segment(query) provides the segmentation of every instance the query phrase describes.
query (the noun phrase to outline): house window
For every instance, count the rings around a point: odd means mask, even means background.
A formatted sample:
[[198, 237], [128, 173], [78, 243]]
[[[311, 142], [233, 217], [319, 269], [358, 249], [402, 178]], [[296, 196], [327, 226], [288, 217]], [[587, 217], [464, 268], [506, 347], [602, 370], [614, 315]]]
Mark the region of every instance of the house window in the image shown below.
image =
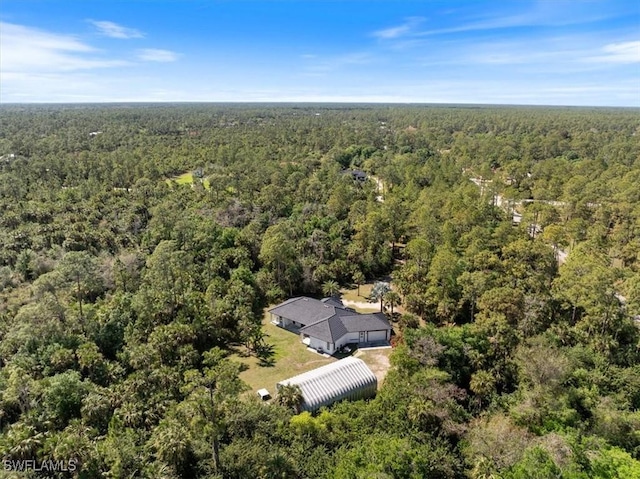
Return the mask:
[[325, 343], [327, 344], [327, 349], [330, 350], [331, 350], [331, 347], [329, 342]]

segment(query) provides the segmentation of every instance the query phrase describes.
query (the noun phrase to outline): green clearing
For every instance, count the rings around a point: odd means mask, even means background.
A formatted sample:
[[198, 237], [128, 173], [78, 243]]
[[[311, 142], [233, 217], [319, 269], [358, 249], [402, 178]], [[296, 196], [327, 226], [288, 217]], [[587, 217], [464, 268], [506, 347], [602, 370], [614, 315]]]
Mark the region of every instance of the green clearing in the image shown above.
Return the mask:
[[[360, 285], [360, 293], [358, 296], [358, 288], [354, 287], [350, 289], [345, 288], [341, 290], [341, 300], [349, 302], [354, 302], [357, 304], [346, 304], [350, 307], [361, 313], [376, 312], [380, 312], [379, 302], [372, 304], [364, 304], [369, 302], [368, 298], [373, 287], [374, 281]], [[396, 306], [393, 311], [403, 314], [405, 311], [403, 306]], [[392, 289], [396, 290], [394, 286], [391, 284]], [[384, 309], [388, 309], [386, 305]]]
[[[192, 172], [185, 172], [184, 174], [178, 175], [166, 180], [167, 183], [170, 184], [175, 181], [178, 185], [193, 184], [194, 182], [194, 178]], [[210, 185], [209, 180], [205, 178], [202, 182], [205, 189], [209, 189]]]
[[373, 286], [373, 282], [360, 285], [359, 291], [360, 293], [358, 296], [358, 288], [346, 289], [347, 288], [341, 290], [341, 299], [345, 301], [345, 305], [361, 313], [379, 312], [380, 310], [379, 302], [372, 304], [366, 304], [369, 302], [368, 298], [371, 292]]
[[373, 286], [373, 282], [361, 284], [359, 290], [360, 294], [358, 296], [358, 288], [354, 287], [351, 289], [345, 289], [341, 289], [342, 299], [351, 301], [362, 302], [367, 302], [370, 294]]
[[252, 393], [261, 388], [267, 388], [271, 393], [275, 395], [275, 386], [277, 382], [330, 363], [336, 360], [335, 358], [326, 358], [316, 353], [308, 351], [306, 345], [302, 344], [298, 335], [276, 326], [270, 322], [270, 315], [266, 311], [263, 320], [263, 330], [266, 334], [265, 342], [274, 348], [271, 365], [261, 365], [259, 359], [253, 356], [244, 356], [238, 353], [233, 354], [230, 358], [248, 366], [248, 369], [240, 373], [240, 378], [250, 386]]
[[[265, 388], [275, 396], [276, 384], [280, 381], [333, 362], [340, 358], [333, 357], [327, 358], [310, 351], [301, 342], [298, 335], [270, 323], [270, 314], [266, 312], [263, 318], [263, 330], [266, 334], [265, 342], [274, 348], [269, 365], [261, 364], [260, 358], [244, 355], [244, 348], [239, 348], [229, 358], [246, 365], [247, 369], [240, 374], [240, 378], [251, 388], [247, 395], [254, 394], [258, 389]], [[356, 356], [363, 360], [376, 374], [381, 382], [389, 367], [388, 358], [391, 353], [391, 349], [381, 349], [369, 350], [357, 350]], [[354, 297], [358, 298], [356, 293]]]

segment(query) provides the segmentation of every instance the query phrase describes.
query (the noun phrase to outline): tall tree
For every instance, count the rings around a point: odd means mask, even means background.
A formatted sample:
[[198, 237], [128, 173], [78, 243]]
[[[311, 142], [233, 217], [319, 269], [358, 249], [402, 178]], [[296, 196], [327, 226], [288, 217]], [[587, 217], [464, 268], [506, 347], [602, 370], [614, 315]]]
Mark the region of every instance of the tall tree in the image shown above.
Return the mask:
[[577, 323], [585, 336], [585, 340], [592, 343], [597, 349], [603, 352], [610, 352], [616, 345], [618, 335], [623, 327], [621, 306], [615, 286], [618, 278], [618, 272], [610, 267], [608, 258], [594, 246], [587, 243], [583, 243], [572, 250], [565, 264], [561, 266], [558, 277], [554, 280], [553, 285], [554, 296], [561, 301], [571, 312], [570, 322]]
[[260, 251], [260, 259], [274, 273], [277, 284], [292, 297], [295, 285], [299, 284], [301, 275], [301, 268], [299, 263], [298, 256], [293, 239], [294, 234], [289, 225], [283, 223], [269, 227], [265, 233]]
[[353, 273], [352, 278], [355, 283], [356, 283], [357, 287], [357, 295], [360, 296], [360, 288], [361, 284], [365, 282], [366, 279], [363, 273], [358, 269]]
[[144, 317], [149, 319], [156, 318], [162, 321], [168, 321], [174, 319], [180, 308], [186, 304], [189, 292], [193, 284], [193, 279], [191, 273], [193, 262], [187, 253], [178, 249], [176, 242], [172, 240], [165, 240], [160, 242], [151, 255], [147, 259], [146, 268], [140, 289], [136, 295], [135, 304], [137, 311]]
[[97, 259], [86, 252], [80, 252], [69, 252], [63, 258], [59, 266], [59, 270], [64, 281], [72, 285], [79, 308], [80, 319], [84, 318], [83, 309], [83, 300], [88, 296], [96, 295], [102, 291], [102, 278], [98, 273]]
[[384, 294], [384, 301], [390, 306], [391, 312], [392, 317], [394, 312], [394, 307], [399, 306], [401, 303], [401, 299], [400, 295], [396, 292], [392, 290], [391, 290]]
[[383, 282], [377, 281], [373, 286], [369, 296], [369, 300], [374, 301], [380, 301], [380, 310], [382, 313], [384, 309], [384, 305], [383, 303], [385, 295], [391, 291], [390, 286], [388, 282]]

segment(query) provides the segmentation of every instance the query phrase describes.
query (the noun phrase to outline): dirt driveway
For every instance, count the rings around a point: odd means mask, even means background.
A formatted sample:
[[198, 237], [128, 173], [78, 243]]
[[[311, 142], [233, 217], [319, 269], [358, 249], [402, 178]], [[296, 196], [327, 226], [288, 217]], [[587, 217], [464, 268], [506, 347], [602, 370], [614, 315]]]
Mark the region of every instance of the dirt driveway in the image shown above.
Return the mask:
[[378, 388], [382, 383], [390, 367], [389, 357], [392, 350], [390, 347], [384, 347], [380, 348], [366, 348], [360, 349], [353, 355], [363, 360], [374, 373], [378, 380]]

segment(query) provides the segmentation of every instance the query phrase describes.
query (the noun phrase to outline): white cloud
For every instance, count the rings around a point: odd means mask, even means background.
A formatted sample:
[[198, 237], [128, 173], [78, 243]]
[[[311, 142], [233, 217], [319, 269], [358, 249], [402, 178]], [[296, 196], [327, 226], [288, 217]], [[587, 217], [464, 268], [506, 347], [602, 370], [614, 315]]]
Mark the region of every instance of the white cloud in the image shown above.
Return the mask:
[[373, 35], [379, 38], [385, 39], [389, 39], [396, 38], [400, 36], [409, 32], [410, 28], [407, 24], [373, 32]]
[[612, 43], [604, 46], [600, 51], [600, 55], [593, 56], [585, 58], [585, 62], [604, 63], [617, 63], [621, 64], [640, 63], [640, 41], [628, 41], [630, 42]]
[[401, 25], [380, 30], [373, 32], [372, 36], [382, 39], [394, 39], [400, 37], [405, 36], [411, 33], [417, 25], [421, 23], [425, 19], [421, 17], [410, 17]]
[[[423, 49], [416, 54], [416, 64], [423, 66], [439, 66], [448, 65], [453, 66], [478, 65], [485, 66], [487, 70], [475, 66], [477, 72], [495, 72], [502, 67], [505, 72], [517, 72], [537, 75], [555, 73], [589, 72], [594, 75], [618, 66], [640, 62], [640, 41], [616, 41], [613, 37], [607, 40], [595, 39], [585, 33], [550, 36], [525, 37], [494, 41], [480, 41], [470, 42], [463, 40], [450, 40], [433, 49]], [[511, 66], [515, 69], [505, 70]]]
[[[178, 91], [164, 85], [165, 80], [159, 81], [151, 95], [152, 77], [144, 76], [144, 70], [132, 70], [120, 68], [141, 65], [145, 62], [174, 62], [179, 55], [168, 50], [146, 49], [129, 52], [127, 57], [115, 58], [108, 52], [94, 47], [77, 36], [41, 30], [29, 26], [0, 22], [0, 100], [6, 102], [40, 102], [59, 101], [66, 102], [89, 101], [123, 101], [147, 99], [171, 99], [170, 91]], [[190, 98], [176, 92], [175, 99]]]
[[8, 23], [0, 22], [0, 74], [5, 79], [8, 74], [55, 72], [83, 70], [121, 66], [129, 63], [121, 60], [102, 58], [99, 51], [71, 35], [51, 33], [25, 26]]
[[142, 38], [144, 35], [138, 30], [122, 26], [110, 21], [99, 21], [89, 20], [89, 22], [95, 26], [99, 30], [101, 34], [112, 38], [123, 39]]
[[156, 49], [142, 49], [137, 52], [138, 53], [137, 58], [142, 61], [159, 62], [171, 62], [176, 61], [180, 56], [176, 53], [168, 50]]
[[623, 15], [629, 14], [629, 7], [620, 2], [592, 1], [566, 0], [539, 0], [530, 2], [502, 2], [488, 3], [488, 8], [480, 15], [474, 10], [465, 15], [463, 9], [458, 12], [456, 21], [448, 26], [441, 26], [435, 21], [433, 26], [426, 30], [415, 32], [414, 36], [429, 36], [471, 32], [475, 32], [527, 27], [544, 27], [557, 29], [568, 26], [588, 24]]
[[535, 41], [529, 40], [514, 40], [507, 42], [502, 41], [496, 42], [477, 42], [472, 45], [462, 44], [455, 53], [447, 55], [450, 60], [460, 64], [466, 64], [470, 63], [491, 66], [508, 65], [534, 65], [538, 67], [565, 69], [569, 64], [575, 63], [577, 59], [583, 57], [587, 49], [582, 38], [557, 37], [553, 38], [540, 38]]

